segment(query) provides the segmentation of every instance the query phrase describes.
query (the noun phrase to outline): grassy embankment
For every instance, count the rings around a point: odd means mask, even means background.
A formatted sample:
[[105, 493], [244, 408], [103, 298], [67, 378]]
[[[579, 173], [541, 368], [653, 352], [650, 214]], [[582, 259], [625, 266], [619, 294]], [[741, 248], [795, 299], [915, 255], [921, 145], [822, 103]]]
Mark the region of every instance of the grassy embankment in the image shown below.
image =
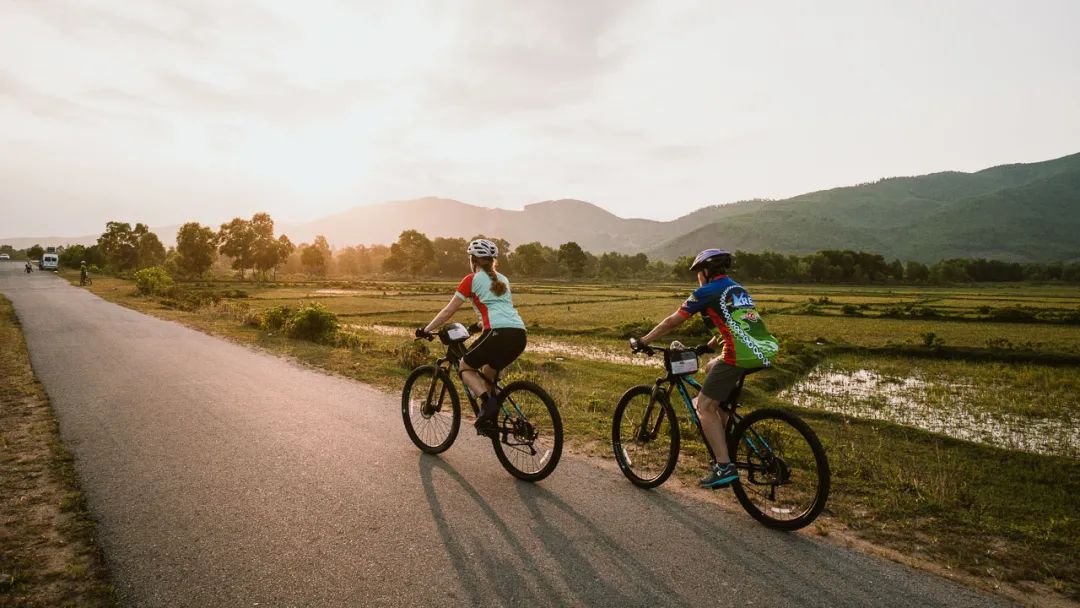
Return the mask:
[[[1080, 500], [1080, 461], [1069, 457], [1032, 454], [957, 440], [905, 426], [804, 408], [794, 408], [813, 426], [827, 447], [833, 471], [833, 490], [826, 514], [814, 528], [822, 536], [838, 530], [957, 572], [1026, 590], [1080, 598]], [[1012, 394], [1036, 405], [989, 404], [1012, 413], [1037, 414], [1047, 378], [1069, 377], [1080, 355], [1080, 326], [1058, 322], [1080, 303], [1076, 290], [1029, 287], [1020, 300], [1015, 287], [947, 289], [764, 286], [755, 290], [758, 307], [765, 310], [771, 328], [786, 340], [779, 370], [750, 377], [744, 404], [791, 406], [778, 393], [823, 360], [853, 365], [852, 358], [901, 374], [905, 365], [929, 365], [938, 373], [989, 378], [1003, 374], [1002, 362], [1030, 361], [1024, 371], [1009, 377]], [[385, 324], [408, 328], [427, 321], [447, 300], [451, 284], [354, 283], [327, 293], [328, 283], [257, 286], [250, 284], [188, 285], [190, 291], [244, 290], [216, 304], [136, 296], [130, 282], [101, 277], [92, 290], [113, 301], [244, 343], [295, 357], [300, 361], [396, 391], [416, 356], [410, 339], [370, 325]], [[510, 375], [530, 376], [548, 389], [559, 403], [573, 449], [608, 458], [611, 413], [620, 394], [631, 385], [652, 382], [658, 370], [592, 358], [574, 351], [583, 345], [625, 355], [624, 336], [673, 311], [682, 294], [683, 286], [643, 287], [629, 292], [609, 286], [538, 284], [516, 286], [515, 298], [535, 340], [557, 340], [564, 353], [527, 353]], [[317, 300], [339, 315], [356, 335], [349, 348], [286, 339], [253, 325], [260, 309]], [[1008, 323], [989, 320], [995, 310], [1019, 308], [1035, 300], [1051, 313], [1043, 322]], [[679, 470], [685, 480], [699, 475], [705, 451], [699, 442], [686, 440]], [[1076, 412], [1075, 394], [1057, 392], [1050, 412], [1070, 417]], [[963, 360], [972, 357], [990, 362], [983, 365]]]
[[46, 396], [34, 376], [17, 319], [9, 302], [0, 296], [0, 361], [4, 367], [0, 379], [0, 489], [0, 593], [0, 606], [82, 607], [115, 606], [115, 598], [101, 554], [95, 543], [93, 522], [87, 510], [70, 454], [60, 442], [57, 424]]

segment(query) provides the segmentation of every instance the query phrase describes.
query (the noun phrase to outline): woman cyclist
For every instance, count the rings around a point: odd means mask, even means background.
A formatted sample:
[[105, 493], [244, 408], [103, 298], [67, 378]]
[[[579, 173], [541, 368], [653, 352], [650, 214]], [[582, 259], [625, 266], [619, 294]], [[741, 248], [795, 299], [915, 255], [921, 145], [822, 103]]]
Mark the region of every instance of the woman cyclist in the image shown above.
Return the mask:
[[492, 384], [497, 372], [508, 366], [524, 351], [527, 343], [525, 325], [513, 305], [509, 282], [505, 276], [496, 272], [498, 247], [487, 239], [475, 239], [467, 246], [472, 272], [464, 277], [447, 305], [424, 327], [416, 330], [417, 337], [428, 337], [455, 314], [465, 301], [469, 300], [480, 317], [483, 330], [463, 357], [460, 368], [462, 380], [481, 403], [481, 411], [474, 425], [480, 435], [498, 431], [497, 419], [500, 408]]

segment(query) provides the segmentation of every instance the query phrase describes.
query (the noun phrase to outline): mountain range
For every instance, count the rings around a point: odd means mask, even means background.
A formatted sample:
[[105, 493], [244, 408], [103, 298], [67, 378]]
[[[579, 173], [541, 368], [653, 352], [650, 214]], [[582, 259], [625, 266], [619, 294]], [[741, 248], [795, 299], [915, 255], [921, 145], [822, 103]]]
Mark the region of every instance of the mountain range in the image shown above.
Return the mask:
[[[1014, 261], [1080, 261], [1080, 153], [1043, 162], [999, 166], [972, 173], [944, 172], [912, 177], [885, 178], [875, 182], [814, 192], [782, 200], [754, 200], [706, 207], [671, 221], [621, 218], [589, 202], [568, 199], [539, 202], [517, 210], [486, 208], [448, 199], [434, 197], [361, 206], [304, 224], [278, 227], [296, 242], [309, 241], [321, 233], [336, 247], [358, 244], [392, 243], [403, 230], [416, 229], [432, 237], [469, 237], [479, 234], [504, 238], [514, 245], [535, 241], [554, 246], [573, 240], [591, 252], [647, 253], [653, 259], [671, 260], [709, 247], [802, 254], [824, 249], [853, 249], [880, 253], [888, 257], [928, 262], [951, 257], [983, 257]], [[93, 243], [95, 237], [16, 239], [0, 240], [20, 248], [36, 243]], [[165, 244], [172, 244], [176, 226], [155, 229]]]

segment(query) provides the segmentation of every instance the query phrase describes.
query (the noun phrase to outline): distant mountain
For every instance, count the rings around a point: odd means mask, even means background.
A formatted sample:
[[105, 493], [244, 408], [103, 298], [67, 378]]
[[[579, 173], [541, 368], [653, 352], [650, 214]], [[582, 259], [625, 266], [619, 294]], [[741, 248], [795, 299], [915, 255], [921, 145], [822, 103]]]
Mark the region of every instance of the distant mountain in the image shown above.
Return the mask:
[[[913, 177], [896, 177], [865, 184], [819, 191], [777, 201], [757, 200], [705, 207], [670, 222], [621, 218], [589, 202], [569, 199], [538, 202], [517, 210], [485, 208], [450, 199], [432, 197], [362, 206], [304, 224], [277, 226], [297, 244], [322, 234], [336, 247], [360, 244], [392, 243], [404, 229], [416, 229], [432, 237], [469, 237], [479, 234], [504, 238], [514, 246], [534, 241], [554, 246], [573, 240], [591, 252], [647, 253], [654, 259], [672, 260], [708, 247], [804, 254], [824, 249], [852, 249], [882, 253], [885, 257], [929, 261], [950, 257], [983, 257], [1017, 261], [1080, 260], [1080, 153], [1049, 161], [999, 166], [972, 173], [946, 172]], [[40, 244], [95, 243], [97, 235], [73, 238], [54, 237], [0, 240], [17, 248]], [[174, 243], [177, 226], [153, 229], [167, 246]]]
[[747, 207], [747, 212], [713, 220], [648, 251], [651, 257], [670, 260], [714, 245], [750, 251], [769, 250], [803, 254], [823, 249], [853, 249], [877, 252], [891, 258], [931, 261], [949, 257], [983, 257], [1017, 261], [1080, 260], [1080, 153], [1047, 162], [999, 166], [974, 173], [946, 172], [922, 176], [883, 179], [878, 182], [811, 193], [779, 201], [771, 201]]
[[506, 239], [514, 246], [528, 242], [539, 241], [545, 244], [556, 245], [569, 241], [576, 241], [585, 249], [595, 251], [637, 252], [656, 245], [678, 233], [679, 229], [670, 222], [621, 218], [593, 204], [576, 200], [548, 201], [527, 205], [520, 211], [479, 207], [450, 199], [425, 198], [416, 200], [398, 201], [359, 207], [296, 227], [296, 238], [308, 241], [317, 234], [325, 235], [332, 244], [339, 246], [363, 243], [392, 243], [403, 230], [416, 229], [430, 237], [470, 237], [481, 233]]

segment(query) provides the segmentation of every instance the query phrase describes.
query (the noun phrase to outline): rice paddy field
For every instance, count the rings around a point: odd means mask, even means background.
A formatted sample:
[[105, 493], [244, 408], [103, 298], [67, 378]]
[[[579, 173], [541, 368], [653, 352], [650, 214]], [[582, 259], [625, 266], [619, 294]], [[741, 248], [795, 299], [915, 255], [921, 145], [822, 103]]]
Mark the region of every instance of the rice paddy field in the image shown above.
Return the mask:
[[[957, 573], [1047, 597], [1080, 599], [1080, 388], [1080, 289], [1074, 286], [1017, 284], [940, 287], [765, 285], [747, 285], [769, 327], [783, 342], [775, 370], [751, 376], [743, 400], [744, 407], [777, 406], [793, 409], [811, 424], [827, 448], [833, 472], [833, 490], [825, 515], [814, 528], [820, 536], [842, 531]], [[134, 296], [130, 282], [102, 277], [91, 289], [122, 304], [181, 322], [396, 391], [410, 367], [436, 354], [437, 347], [413, 342], [412, 329], [429, 321], [450, 298], [456, 282], [304, 281], [269, 284], [212, 282], [182, 284], [185, 292], [213, 296], [199, 300]], [[561, 409], [572, 450], [600, 458], [610, 458], [611, 414], [621, 394], [632, 385], [651, 383], [660, 373], [658, 362], [628, 352], [626, 337], [642, 334], [676, 309], [692, 288], [690, 284], [592, 284], [524, 281], [513, 285], [514, 301], [529, 328], [529, 349], [505, 376], [533, 378], [550, 391]], [[257, 326], [260, 312], [275, 306], [297, 307], [314, 301], [336, 314], [350, 338], [343, 346], [289, 340]], [[705, 463], [705, 448], [686, 426], [679, 470], [684, 480], [696, 479]], [[686, 324], [677, 338], [691, 346], [707, 339], [699, 321]], [[464, 307], [455, 320], [470, 324], [475, 315]]]

